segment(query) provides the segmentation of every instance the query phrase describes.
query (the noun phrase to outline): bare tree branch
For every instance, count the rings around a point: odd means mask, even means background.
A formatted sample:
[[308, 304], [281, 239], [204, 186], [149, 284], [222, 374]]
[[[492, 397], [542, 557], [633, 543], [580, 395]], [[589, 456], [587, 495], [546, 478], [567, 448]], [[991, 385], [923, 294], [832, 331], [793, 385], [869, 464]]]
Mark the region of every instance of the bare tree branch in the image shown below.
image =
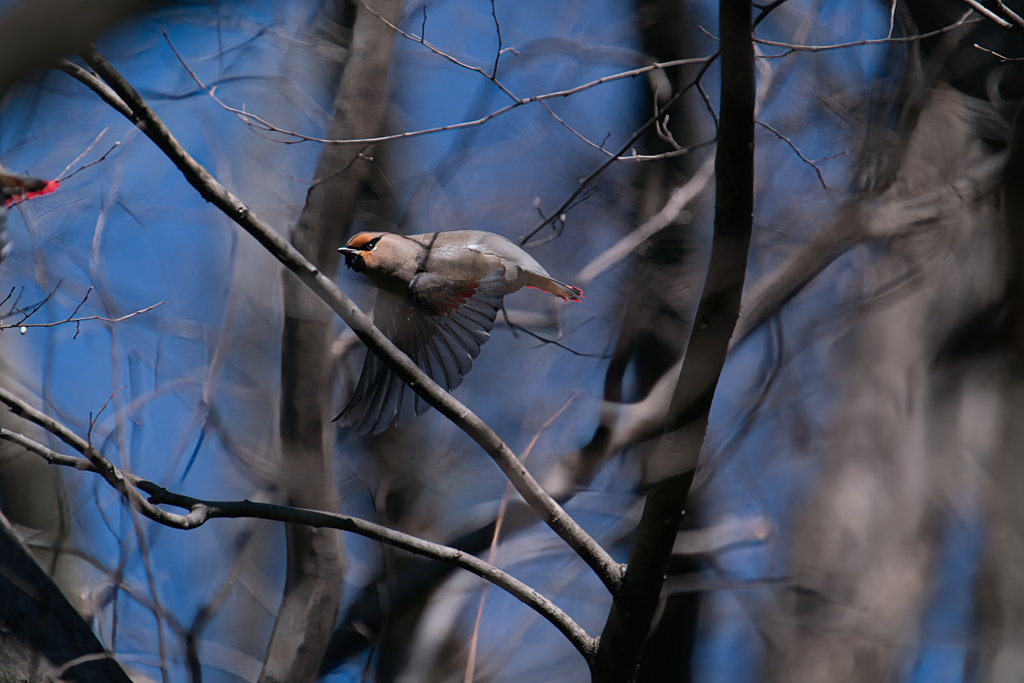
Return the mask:
[[[93, 321], [101, 321], [111, 323], [118, 323], [128, 319], [145, 313], [165, 303], [166, 302], [162, 301], [148, 307], [133, 312], [117, 318], [110, 318], [98, 315], [94, 315], [79, 317], [74, 317], [78, 309], [66, 318], [58, 321], [43, 323], [30, 323], [24, 322], [6, 323], [0, 322], [0, 330], [16, 328], [22, 329], [31, 328], [48, 328], [73, 323], [80, 326], [80, 322]], [[74, 336], [78, 337], [78, 330]], [[82, 304], [78, 304], [80, 309]]]
[[132, 112], [116, 93], [105, 83], [90, 72], [78, 65], [63, 59], [55, 63], [55, 67], [86, 85], [105, 102], [123, 116], [131, 120], [133, 116]]
[[[5, 389], [0, 388], [0, 399], [13, 413], [42, 427], [86, 457], [62, 455], [23, 435], [7, 429], [0, 429], [0, 438], [18, 444], [52, 464], [98, 473], [143, 515], [159, 524], [181, 530], [195, 529], [214, 518], [254, 518], [351, 532], [406, 551], [465, 569], [505, 590], [553, 624], [588, 661], [595, 650], [595, 641], [563, 611], [541, 594], [505, 572], [467, 553], [406, 534], [348, 515], [247, 501], [210, 501], [193, 498], [169, 491], [158, 485], [114, 466], [83, 439], [59, 422], [34, 408]], [[184, 515], [167, 512], [157, 505], [167, 505], [190, 511]], [[144, 499], [140, 490], [150, 497]]]
[[1014, 58], [1008, 57], [1002, 54], [984, 47], [977, 43], [973, 43], [972, 46], [981, 51], [992, 55], [1003, 62], [1009, 62], [1024, 61], [1024, 58]]
[[1013, 26], [1007, 21], [1003, 19], [991, 11], [975, 0], [963, 0], [963, 2], [972, 8], [976, 12], [1000, 26], [1000, 27], [1009, 29]]
[[[93, 51], [86, 53], [85, 59], [103, 78], [120, 99], [130, 107], [129, 121], [140, 127], [177, 167], [203, 198], [212, 203], [251, 235], [287, 268], [293, 272], [348, 324], [370, 350], [377, 355], [405, 382], [428, 403], [464, 431], [491, 456], [531, 507], [596, 573], [610, 591], [615, 593], [621, 582], [622, 568], [592, 537], [583, 530], [539, 484], [500, 437], [474, 413], [442, 389], [375, 327], [367, 316], [327, 277], [316, 268], [285, 239], [224, 187], [186, 152], [142, 98], [105, 59]], [[106, 90], [95, 77], [82, 70], [74, 75], [79, 81], [98, 92]]]
[[[799, 158], [804, 163], [812, 167], [816, 174], [820, 183], [825, 190], [829, 189], [816, 162], [807, 158], [803, 154], [789, 138], [771, 126], [759, 120], [756, 123], [772, 133], [787, 144]], [[827, 158], [834, 158], [833, 155]]]
[[1024, 18], [1012, 10], [1001, 0], [996, 0], [996, 3], [999, 8], [1010, 20], [1017, 28], [1024, 28]]

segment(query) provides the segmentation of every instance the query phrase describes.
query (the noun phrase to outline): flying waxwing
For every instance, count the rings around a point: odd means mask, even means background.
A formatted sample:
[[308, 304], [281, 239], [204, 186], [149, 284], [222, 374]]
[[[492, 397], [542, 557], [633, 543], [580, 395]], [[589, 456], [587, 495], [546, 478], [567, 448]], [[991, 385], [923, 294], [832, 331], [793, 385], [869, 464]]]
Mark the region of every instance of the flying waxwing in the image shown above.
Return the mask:
[[[450, 392], [459, 385], [488, 337], [504, 296], [527, 286], [537, 288], [569, 301], [580, 301], [582, 290], [553, 279], [540, 264], [512, 242], [496, 234], [483, 231], [459, 230], [408, 236], [367, 231], [353, 236], [341, 251], [348, 267], [367, 276], [379, 292], [374, 311], [374, 324], [440, 386]], [[426, 410], [427, 404], [406, 385], [372, 352], [368, 353], [358, 382], [349, 403], [335, 419], [362, 434], [380, 434], [392, 424], [401, 424]]]

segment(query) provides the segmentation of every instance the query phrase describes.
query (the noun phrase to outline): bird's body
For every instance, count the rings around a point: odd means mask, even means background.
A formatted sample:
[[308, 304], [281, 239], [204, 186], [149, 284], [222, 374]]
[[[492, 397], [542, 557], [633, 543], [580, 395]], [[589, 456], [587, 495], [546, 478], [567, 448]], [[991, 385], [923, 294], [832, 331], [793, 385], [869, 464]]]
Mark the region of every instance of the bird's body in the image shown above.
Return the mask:
[[[469, 370], [482, 345], [487, 339], [504, 296], [529, 285], [567, 300], [578, 301], [583, 291], [551, 278], [543, 267], [516, 245], [501, 236], [483, 231], [462, 230], [406, 236], [387, 233], [358, 233], [341, 250], [349, 267], [367, 276], [380, 292], [374, 312], [374, 323], [405, 353], [446, 390], [455, 389]], [[350, 403], [336, 419], [362, 433], [380, 433], [393, 423], [400, 423], [425, 409], [425, 404], [374, 355], [369, 353]]]

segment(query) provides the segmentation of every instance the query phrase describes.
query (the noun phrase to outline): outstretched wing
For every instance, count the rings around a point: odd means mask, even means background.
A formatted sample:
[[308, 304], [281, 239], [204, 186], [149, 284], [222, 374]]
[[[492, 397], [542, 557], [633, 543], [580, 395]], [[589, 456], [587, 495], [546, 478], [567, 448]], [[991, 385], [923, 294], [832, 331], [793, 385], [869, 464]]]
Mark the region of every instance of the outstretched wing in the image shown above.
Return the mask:
[[[504, 293], [504, 268], [500, 266], [480, 281], [457, 282], [425, 272], [416, 275], [411, 283], [409, 296], [403, 302], [384, 292], [379, 292], [374, 312], [374, 324], [441, 387], [450, 391], [459, 385], [488, 338]], [[361, 374], [349, 403], [336, 419], [344, 427], [352, 427], [360, 434], [380, 434], [393, 424], [401, 425], [414, 415], [422, 414], [429, 406], [374, 354], [368, 351]]]

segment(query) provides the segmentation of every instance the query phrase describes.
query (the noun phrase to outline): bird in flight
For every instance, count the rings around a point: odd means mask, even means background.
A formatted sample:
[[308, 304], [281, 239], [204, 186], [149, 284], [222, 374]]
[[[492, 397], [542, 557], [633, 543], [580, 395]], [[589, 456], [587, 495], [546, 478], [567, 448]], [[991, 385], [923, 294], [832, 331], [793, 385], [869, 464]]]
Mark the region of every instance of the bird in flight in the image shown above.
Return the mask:
[[[460, 384], [490, 333], [504, 296], [525, 287], [537, 288], [568, 301], [580, 301], [583, 291], [551, 277], [539, 263], [511, 241], [487, 231], [458, 230], [415, 235], [363, 232], [352, 237], [340, 250], [348, 267], [367, 276], [379, 291], [373, 315], [374, 324], [440, 386], [449, 392]], [[351, 400], [335, 420], [361, 434], [380, 434], [393, 424], [400, 424], [425, 411], [428, 405], [374, 354], [368, 352]]]

